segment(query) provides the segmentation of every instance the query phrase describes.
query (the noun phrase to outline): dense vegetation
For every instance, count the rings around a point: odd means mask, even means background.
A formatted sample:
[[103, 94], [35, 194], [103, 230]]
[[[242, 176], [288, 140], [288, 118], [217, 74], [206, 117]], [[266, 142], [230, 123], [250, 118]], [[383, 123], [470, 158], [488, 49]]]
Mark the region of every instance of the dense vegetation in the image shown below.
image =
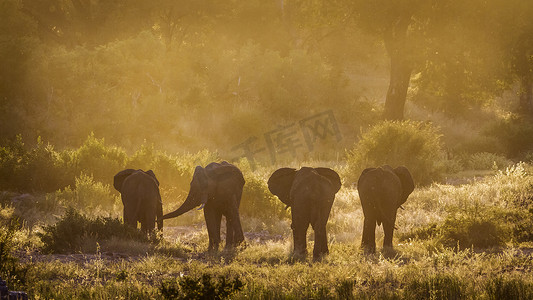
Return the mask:
[[[533, 299], [533, 2], [520, 0], [425, 1], [361, 0], [310, 1], [66, 0], [0, 0], [0, 249], [0, 275], [12, 290], [26, 290], [32, 299], [256, 299]], [[222, 160], [233, 161], [243, 172], [246, 181], [240, 211], [247, 244], [234, 251], [207, 253], [207, 235], [201, 210], [165, 222], [164, 232], [149, 237], [123, 225], [121, 195], [111, 187], [113, 175], [124, 168], [153, 169], [159, 180], [165, 213], [176, 209], [186, 197], [194, 167]], [[277, 167], [328, 166], [340, 173], [344, 185], [337, 195], [328, 224], [331, 253], [321, 262], [294, 262], [291, 256], [290, 211], [267, 189], [266, 180]], [[412, 171], [417, 187], [398, 215], [394, 243], [396, 252], [365, 255], [359, 248], [364, 220], [355, 184], [362, 169], [382, 164], [405, 165]], [[384, 236], [379, 228], [378, 245]]]

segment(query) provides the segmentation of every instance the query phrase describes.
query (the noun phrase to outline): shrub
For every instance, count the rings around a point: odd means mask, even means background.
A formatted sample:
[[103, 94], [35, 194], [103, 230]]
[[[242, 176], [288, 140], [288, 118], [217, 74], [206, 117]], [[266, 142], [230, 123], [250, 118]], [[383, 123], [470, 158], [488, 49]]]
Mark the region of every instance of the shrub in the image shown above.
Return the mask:
[[50, 192], [68, 185], [73, 178], [74, 170], [68, 167], [68, 162], [59, 152], [55, 151], [53, 146], [49, 144], [45, 144], [39, 137], [35, 146], [27, 150], [22, 140], [21, 136], [17, 136], [16, 140], [7, 146], [0, 148], [0, 170], [1, 178], [0, 183], [4, 189], [23, 191]]
[[112, 207], [115, 202], [115, 197], [111, 194], [110, 185], [104, 184], [100, 182], [95, 182], [92, 175], [87, 175], [81, 172], [80, 176], [76, 177], [74, 189], [69, 186], [62, 190], [55, 192], [55, 198], [60, 201], [62, 201], [65, 206], [71, 206], [80, 209], [94, 208], [98, 206], [108, 209], [112, 208]]
[[268, 190], [267, 183], [263, 178], [252, 173], [246, 173], [245, 178], [246, 183], [244, 186], [242, 200], [240, 208], [241, 214], [250, 217], [257, 218], [269, 225], [276, 220], [287, 215], [284, 204]]
[[92, 132], [87, 138], [82, 146], [72, 153], [72, 164], [74, 164], [77, 170], [77, 174], [84, 173], [92, 176], [96, 180], [102, 182], [112, 182], [114, 175], [123, 169], [126, 163], [127, 156], [124, 150], [120, 148], [112, 146], [106, 146], [103, 138], [101, 139], [97, 139]]
[[162, 282], [159, 291], [165, 299], [226, 299], [243, 288], [244, 284], [238, 277], [228, 280], [224, 277], [220, 276], [217, 280], [213, 280], [210, 274], [204, 274], [200, 277], [182, 276], [177, 280], [167, 280]]
[[443, 169], [444, 163], [440, 140], [441, 136], [436, 128], [430, 125], [419, 122], [407, 121], [400, 122], [396, 121], [385, 121], [373, 127], [363, 135], [361, 139], [355, 147], [347, 153], [347, 157], [349, 176], [352, 181], [356, 181], [358, 177], [365, 168], [370, 167], [374, 167], [388, 164], [394, 167], [401, 165], [405, 165], [411, 172], [414, 178], [416, 184], [426, 184], [439, 178]]
[[13, 251], [15, 250], [15, 240], [14, 236], [16, 231], [20, 226], [17, 220], [13, 219], [10, 219], [6, 221], [0, 220], [0, 277], [5, 280], [15, 288], [25, 284], [27, 273], [29, 269], [19, 263], [18, 258], [13, 255]]
[[463, 159], [464, 168], [468, 170], [495, 170], [504, 169], [514, 164], [508, 159], [503, 156], [492, 153], [484, 152], [476, 153], [464, 158]]
[[81, 246], [84, 238], [89, 237], [94, 237], [101, 241], [115, 237], [144, 242], [149, 241], [146, 235], [135, 229], [125, 225], [118, 219], [97, 217], [96, 219], [90, 219], [83, 215], [73, 209], [69, 209], [63, 217], [54, 225], [45, 226], [42, 232], [38, 234], [44, 244], [43, 251], [50, 253], [68, 253], [77, 251], [81, 251]]
[[507, 156], [518, 158], [517, 157], [526, 156], [528, 152], [533, 151], [533, 139], [531, 138], [533, 135], [533, 125], [530, 120], [512, 115], [503, 119], [484, 130], [487, 135], [496, 137], [499, 141], [500, 144], [504, 145]]
[[448, 216], [444, 223], [441, 227], [439, 239], [444, 246], [451, 247], [457, 247], [461, 249], [469, 248], [473, 247], [478, 249], [482, 249], [503, 246], [505, 242], [509, 240], [510, 236], [508, 230], [498, 219], [480, 218], [470, 218], [467, 216], [462, 216], [456, 217], [452, 216]]

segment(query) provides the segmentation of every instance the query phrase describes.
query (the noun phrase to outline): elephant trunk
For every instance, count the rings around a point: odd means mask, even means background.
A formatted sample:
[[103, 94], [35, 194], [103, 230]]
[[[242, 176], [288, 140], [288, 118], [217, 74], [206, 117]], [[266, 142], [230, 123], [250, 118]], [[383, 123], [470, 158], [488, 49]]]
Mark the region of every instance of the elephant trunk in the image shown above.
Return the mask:
[[197, 203], [195, 203], [194, 198], [189, 194], [185, 201], [179, 208], [174, 211], [167, 214], [163, 215], [163, 219], [167, 219], [177, 217], [191, 210], [197, 206]]
[[163, 215], [162, 219], [168, 219], [172, 218], [177, 217], [193, 209], [198, 206], [202, 205], [201, 209], [205, 204], [207, 200], [207, 193], [201, 193], [200, 196], [193, 196], [191, 192], [189, 194], [184, 202], [179, 208], [174, 211], [167, 214]]

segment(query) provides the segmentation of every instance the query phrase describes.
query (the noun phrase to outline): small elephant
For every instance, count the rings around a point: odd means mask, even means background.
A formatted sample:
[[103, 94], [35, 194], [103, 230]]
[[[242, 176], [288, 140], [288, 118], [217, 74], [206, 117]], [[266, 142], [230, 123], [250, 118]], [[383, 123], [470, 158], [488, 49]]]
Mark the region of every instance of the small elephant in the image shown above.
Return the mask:
[[178, 209], [163, 216], [163, 219], [167, 219], [177, 217], [201, 205], [200, 209], [204, 208], [204, 215], [207, 227], [209, 238], [209, 251], [217, 251], [221, 240], [220, 235], [221, 219], [224, 214], [227, 228], [226, 235], [226, 248], [230, 249], [238, 245], [244, 241], [244, 237], [239, 214], [239, 209], [243, 188], [245, 181], [242, 172], [235, 166], [225, 161], [221, 163], [210, 163], [205, 168], [198, 166], [195, 168], [188, 195], [184, 202]]
[[276, 195], [287, 207], [291, 207], [292, 221], [291, 227], [293, 231], [294, 247], [294, 254], [296, 258], [301, 259], [307, 257], [307, 245], [306, 238], [307, 230], [310, 223], [315, 233], [315, 239], [313, 253], [313, 259], [318, 260], [329, 252], [328, 248], [326, 226], [336, 193], [338, 192], [341, 186], [341, 181], [339, 175], [334, 171], [328, 168], [317, 168], [303, 167], [299, 170], [288, 168], [282, 168], [275, 171], [268, 180], [268, 187], [272, 194]]
[[397, 210], [407, 199], [414, 189], [414, 183], [411, 175], [409, 171], [406, 167], [402, 166], [395, 168], [386, 165], [378, 168], [368, 168], [363, 171], [359, 178], [357, 187], [364, 215], [364, 225], [361, 245], [365, 252], [374, 253], [376, 249], [375, 236], [375, 227], [383, 223], [384, 234], [383, 249], [392, 249], [392, 241], [396, 218]]
[[127, 169], [117, 173], [114, 177], [114, 188], [121, 193], [121, 197], [124, 208], [123, 215], [124, 223], [137, 229], [137, 222], [141, 222], [141, 230], [145, 232], [153, 231], [157, 220], [157, 228], [162, 231], [163, 223], [163, 218], [162, 203], [159, 188], [159, 182], [152, 170], [145, 171], [141, 170]]

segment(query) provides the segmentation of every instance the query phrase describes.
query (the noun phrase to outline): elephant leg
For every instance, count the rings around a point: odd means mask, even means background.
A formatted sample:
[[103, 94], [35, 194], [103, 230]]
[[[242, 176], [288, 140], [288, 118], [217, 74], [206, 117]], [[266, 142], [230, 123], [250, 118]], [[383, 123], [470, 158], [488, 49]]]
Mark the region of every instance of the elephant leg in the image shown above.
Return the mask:
[[325, 255], [329, 253], [329, 251], [327, 243], [327, 238], [326, 225], [318, 224], [320, 225], [313, 226], [314, 231], [315, 235], [315, 239], [313, 253], [313, 260], [315, 261], [319, 260]]
[[208, 251], [217, 251], [221, 240], [220, 235], [220, 227], [221, 223], [222, 213], [210, 208], [204, 207], [204, 215], [206, 222], [208, 232], [209, 240], [209, 244]]
[[306, 256], [307, 258], [307, 247], [306, 236], [309, 223], [304, 223], [306, 224], [301, 224], [293, 225], [293, 231], [294, 249], [294, 253], [295, 257], [305, 259]]
[[130, 205], [125, 205], [124, 207], [123, 214], [124, 224], [133, 228], [137, 228], [137, 214], [135, 208]]
[[140, 216], [141, 230], [146, 233], [151, 232], [154, 230], [155, 226], [155, 218], [156, 214], [155, 207], [149, 206], [151, 207], [147, 207], [145, 211], [143, 211], [139, 212]]
[[161, 197], [158, 190], [158, 197], [156, 205], [157, 207], [156, 211], [157, 227], [158, 230], [162, 231], [163, 227], [163, 211]]
[[233, 224], [234, 220], [227, 214], [226, 216], [225, 214], [226, 220], [226, 240], [225, 249], [229, 249], [233, 248], [234, 244], [234, 235]]
[[384, 222], [383, 224], [384, 230], [384, 234], [383, 249], [388, 248], [392, 249], [393, 245], [392, 243], [394, 227], [394, 224], [389, 222]]
[[293, 208], [292, 215], [292, 225], [291, 225], [293, 232], [294, 250], [294, 254], [296, 258], [301, 259], [305, 259], [307, 256], [307, 246], [306, 237], [308, 228], [310, 224], [308, 217], [300, 211]]
[[376, 221], [375, 217], [365, 216], [364, 221], [362, 240], [361, 246], [365, 252], [370, 253], [375, 253], [376, 249], [375, 236]]
[[238, 245], [244, 241], [244, 237], [239, 215], [238, 206], [234, 202], [231, 208], [226, 216], [227, 234], [226, 241], [226, 248], [230, 248]]
[[384, 238], [383, 247], [392, 249], [393, 247], [393, 242], [392, 244], [393, 238], [393, 234], [394, 230], [397, 211], [397, 209], [393, 209], [388, 215], [388, 221], [383, 222], [384, 232]]

